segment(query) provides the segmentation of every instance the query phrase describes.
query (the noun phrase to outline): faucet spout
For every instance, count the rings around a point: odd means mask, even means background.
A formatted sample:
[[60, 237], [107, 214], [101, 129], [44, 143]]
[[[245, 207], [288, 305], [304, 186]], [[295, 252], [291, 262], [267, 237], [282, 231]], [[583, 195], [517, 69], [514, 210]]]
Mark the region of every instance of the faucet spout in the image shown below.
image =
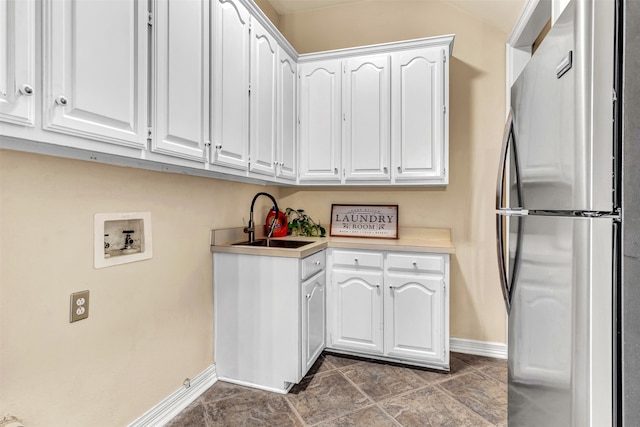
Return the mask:
[[[255, 224], [253, 218], [254, 206], [257, 199], [260, 195], [270, 198], [273, 203], [276, 213], [279, 212], [276, 200], [273, 196], [265, 192], [258, 192], [254, 197], [251, 203], [250, 210], [250, 217], [249, 221], [248, 226], [244, 228], [244, 232], [249, 234], [249, 242], [251, 243], [255, 242]], [[267, 238], [270, 238], [272, 235], [275, 227], [276, 221], [274, 221], [270, 226], [268, 231]]]

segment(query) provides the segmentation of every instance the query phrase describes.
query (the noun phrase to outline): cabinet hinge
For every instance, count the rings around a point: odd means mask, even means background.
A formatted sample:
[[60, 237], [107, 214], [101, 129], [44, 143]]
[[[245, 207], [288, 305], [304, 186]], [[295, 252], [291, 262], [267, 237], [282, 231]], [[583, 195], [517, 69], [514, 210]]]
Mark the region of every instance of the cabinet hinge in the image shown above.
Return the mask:
[[154, 22], [153, 21], [153, 14], [152, 12], [148, 12], [148, 25], [151, 26], [152, 26]]
[[250, 96], [251, 93], [251, 83], [249, 83], [248, 86], [248, 92]]
[[447, 110], [446, 112], [447, 109], [445, 105], [443, 105], [443, 113], [446, 114]]
[[446, 52], [443, 48], [442, 52], [443, 58], [443, 62], [446, 62], [447, 61], [447, 57]]
[[147, 129], [147, 139], [152, 139], [152, 129], [153, 128], [149, 127]]
[[343, 113], [343, 121], [346, 121], [346, 113]]
[[205, 141], [204, 145], [205, 151], [204, 149], [204, 154], [205, 160], [210, 159], [211, 149], [211, 145], [212, 147], [211, 141]]

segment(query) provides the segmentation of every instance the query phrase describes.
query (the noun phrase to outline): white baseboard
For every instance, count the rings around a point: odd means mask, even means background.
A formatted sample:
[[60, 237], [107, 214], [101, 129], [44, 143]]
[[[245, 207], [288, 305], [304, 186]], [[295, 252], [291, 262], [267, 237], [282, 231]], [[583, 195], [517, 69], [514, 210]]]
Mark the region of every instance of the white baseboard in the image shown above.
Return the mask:
[[503, 359], [507, 359], [508, 353], [506, 344], [502, 343], [486, 342], [467, 339], [455, 338], [450, 338], [450, 352], [456, 352]]
[[207, 368], [191, 380], [188, 387], [184, 386], [177, 390], [133, 422], [127, 427], [158, 427], [162, 426], [168, 422], [188, 406], [217, 381], [215, 363]]

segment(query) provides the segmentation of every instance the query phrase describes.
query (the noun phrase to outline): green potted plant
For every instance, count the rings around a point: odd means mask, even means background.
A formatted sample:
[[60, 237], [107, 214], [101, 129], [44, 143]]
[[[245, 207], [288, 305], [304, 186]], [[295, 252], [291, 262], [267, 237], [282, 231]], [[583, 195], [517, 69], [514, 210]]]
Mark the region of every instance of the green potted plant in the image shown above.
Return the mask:
[[303, 209], [298, 209], [286, 208], [285, 214], [288, 219], [288, 234], [296, 236], [321, 237], [326, 237], [326, 229], [317, 223], [305, 213]]

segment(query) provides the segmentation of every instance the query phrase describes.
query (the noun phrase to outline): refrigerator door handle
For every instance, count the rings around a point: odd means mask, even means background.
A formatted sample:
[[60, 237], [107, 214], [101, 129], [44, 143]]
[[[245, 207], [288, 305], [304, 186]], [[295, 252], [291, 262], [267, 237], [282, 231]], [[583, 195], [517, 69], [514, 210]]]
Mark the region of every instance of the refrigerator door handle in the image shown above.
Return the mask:
[[511, 305], [511, 299], [508, 284], [508, 279], [506, 270], [504, 240], [504, 231], [503, 222], [504, 216], [500, 214], [496, 214], [497, 250], [499, 275], [502, 292], [506, 310], [508, 315], [510, 313]]
[[496, 209], [500, 209], [505, 207], [504, 203], [504, 187], [505, 183], [504, 180], [506, 169], [507, 154], [509, 143], [513, 130], [513, 110], [510, 109], [505, 126], [503, 136], [503, 140], [501, 150], [496, 191]]
[[[508, 209], [511, 211], [519, 211], [526, 215], [526, 210], [523, 209], [524, 203], [522, 195], [522, 184], [520, 178], [519, 163], [516, 142], [516, 133], [513, 110], [510, 109], [505, 126], [504, 130], [496, 188], [496, 210]], [[505, 180], [509, 148], [512, 152], [514, 170], [510, 172], [515, 173], [516, 192], [518, 200], [515, 202], [520, 207], [507, 208], [504, 193], [505, 188], [508, 184]], [[514, 203], [512, 200], [508, 203]]]
[[[509, 241], [508, 245], [515, 245], [514, 261], [511, 272], [507, 272], [507, 251], [512, 249], [506, 247], [507, 243], [505, 232], [505, 219], [512, 217], [522, 217], [528, 215], [528, 211], [522, 207], [524, 203], [522, 195], [522, 186], [520, 175], [516, 139], [517, 135], [513, 109], [510, 109], [505, 126], [496, 189], [496, 230], [499, 271], [501, 286], [507, 312], [510, 313], [512, 297], [517, 279], [521, 251], [523, 219], [517, 219], [517, 229], [515, 235], [515, 241]], [[507, 202], [515, 204], [519, 207], [511, 207], [507, 206], [504, 195], [505, 189], [512, 183], [505, 181], [509, 156], [509, 150], [511, 150], [512, 170], [509, 172], [515, 175], [515, 199]]]

